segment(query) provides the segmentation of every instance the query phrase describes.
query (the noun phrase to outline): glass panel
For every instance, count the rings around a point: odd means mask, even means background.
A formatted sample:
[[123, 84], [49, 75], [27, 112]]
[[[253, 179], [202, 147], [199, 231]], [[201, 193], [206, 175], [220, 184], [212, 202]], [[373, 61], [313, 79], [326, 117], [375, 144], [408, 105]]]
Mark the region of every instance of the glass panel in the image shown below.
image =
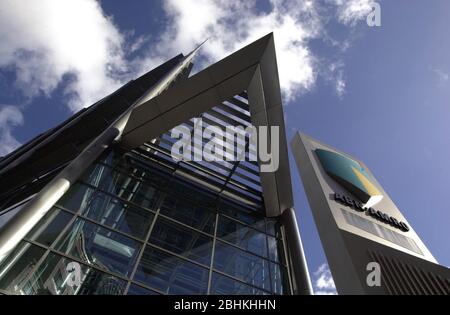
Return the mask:
[[272, 282], [272, 284], [273, 292], [277, 294], [288, 294], [290, 293], [288, 277], [287, 271], [285, 267], [274, 263], [270, 263]]
[[283, 244], [281, 240], [270, 236], [268, 236], [269, 256], [270, 259], [276, 262], [280, 262], [285, 263], [284, 257], [284, 253]]
[[279, 221], [275, 219], [269, 219], [268, 217], [267, 222], [267, 233], [278, 238], [281, 238], [281, 234]]
[[196, 265], [148, 246], [147, 246], [143, 254], [140, 264], [137, 269], [135, 276], [135, 280], [139, 281], [145, 284], [168, 294], [206, 294], [208, 281], [208, 269]]
[[112, 276], [101, 272], [87, 266], [58, 255], [50, 253], [39, 267], [34, 275], [28, 281], [24, 287], [27, 295], [122, 295], [127, 282]]
[[170, 180], [170, 176], [165, 172], [160, 170], [160, 166], [148, 160], [144, 162], [137, 158], [126, 155], [116, 167], [127, 174], [133, 174], [133, 175], [143, 179], [150, 184], [156, 187], [161, 188], [165, 187]]
[[161, 213], [183, 223], [210, 234], [214, 234], [215, 215], [214, 213], [206, 209], [192, 204], [183, 199], [177, 198], [173, 195], [169, 195], [165, 197], [165, 198], [163, 203], [161, 207]]
[[131, 284], [128, 291], [127, 295], [158, 295], [160, 294], [156, 292], [142, 287], [134, 284]]
[[213, 207], [216, 203], [214, 197], [204, 191], [196, 186], [190, 185], [187, 184], [175, 179], [171, 184], [169, 188], [168, 194], [177, 196], [182, 199], [186, 200], [190, 200], [191, 202], [195, 202], [207, 207]]
[[144, 239], [149, 229], [154, 217], [153, 214], [146, 210], [135, 207], [103, 193], [97, 191], [93, 193], [89, 193], [90, 199], [85, 204], [86, 208], [82, 208], [82, 215], [83, 215], [100, 223], [139, 238]]
[[206, 236], [200, 233], [164, 219], [160, 218], [157, 221], [152, 231], [149, 242], [168, 250], [196, 261], [209, 266], [211, 258], [212, 248], [212, 238]]
[[28, 279], [33, 276], [32, 272], [38, 261], [44, 254], [46, 250], [26, 242], [21, 242], [0, 265], [0, 288], [12, 294], [27, 294], [27, 290], [23, 289]]
[[103, 163], [113, 166], [114, 166], [123, 158], [123, 154], [120, 150], [116, 148], [117, 149], [107, 150], [102, 154], [98, 160]]
[[140, 246], [137, 242], [133, 240], [92, 223], [79, 219], [77, 219], [72, 226], [61, 239], [56, 246], [56, 249], [67, 254], [80, 259], [85, 262], [99, 267], [109, 271], [127, 275], [131, 274], [132, 268], [136, 261]]
[[265, 232], [264, 225], [264, 218], [255, 215], [243, 209], [242, 209], [231, 203], [223, 200], [220, 204], [219, 209], [225, 214], [233, 218], [246, 224], [251, 225], [255, 228]]
[[113, 170], [109, 167], [102, 165], [94, 165], [91, 172], [84, 176], [83, 181], [101, 189], [102, 190], [115, 195], [123, 199], [137, 204], [141, 206], [152, 210], [156, 209], [159, 193], [156, 188], [120, 172]]
[[82, 209], [86, 208], [86, 205], [92, 197], [91, 196], [95, 191], [84, 185], [77, 183], [72, 186], [56, 204], [64, 208], [74, 212], [78, 212], [81, 208]]
[[268, 261], [262, 258], [253, 255], [218, 241], [215, 248], [214, 263], [214, 268], [220, 271], [235, 277], [249, 284], [268, 290], [270, 290], [270, 281]]
[[69, 222], [73, 215], [67, 212], [54, 208], [44, 216], [26, 237], [27, 238], [37, 242], [48, 247], [52, 245], [52, 244]]
[[218, 225], [217, 236], [227, 241], [253, 253], [257, 254], [261, 256], [267, 257], [266, 235], [251, 228], [245, 226], [235, 221], [222, 216], [220, 216]]
[[253, 287], [219, 274], [214, 272], [212, 276], [212, 281], [210, 293], [216, 295], [267, 295], [267, 293], [263, 291]]

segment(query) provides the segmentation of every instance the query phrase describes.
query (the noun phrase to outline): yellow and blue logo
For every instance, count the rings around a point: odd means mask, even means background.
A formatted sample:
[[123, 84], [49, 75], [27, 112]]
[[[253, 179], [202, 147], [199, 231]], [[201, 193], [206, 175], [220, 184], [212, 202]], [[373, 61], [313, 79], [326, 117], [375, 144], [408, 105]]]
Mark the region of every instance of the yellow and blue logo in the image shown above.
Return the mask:
[[368, 174], [364, 168], [359, 162], [337, 153], [321, 149], [316, 149], [315, 151], [326, 173], [335, 180], [342, 186], [356, 197], [363, 203], [365, 208], [370, 208], [382, 200], [383, 196], [377, 188], [372, 182], [373, 178]]

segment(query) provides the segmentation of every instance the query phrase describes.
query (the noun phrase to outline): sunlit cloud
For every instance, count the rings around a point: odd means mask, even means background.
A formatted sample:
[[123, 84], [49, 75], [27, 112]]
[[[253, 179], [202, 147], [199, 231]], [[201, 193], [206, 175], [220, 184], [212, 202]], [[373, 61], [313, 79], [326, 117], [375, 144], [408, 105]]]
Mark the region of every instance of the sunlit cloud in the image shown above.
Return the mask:
[[313, 274], [313, 281], [314, 291], [316, 295], [333, 295], [337, 294], [336, 287], [329, 268], [328, 264], [324, 263], [319, 266], [317, 270]]
[[0, 105], [0, 156], [4, 156], [15, 149], [20, 146], [20, 142], [12, 135], [12, 129], [23, 124], [24, 120], [21, 111], [17, 107], [9, 105]]

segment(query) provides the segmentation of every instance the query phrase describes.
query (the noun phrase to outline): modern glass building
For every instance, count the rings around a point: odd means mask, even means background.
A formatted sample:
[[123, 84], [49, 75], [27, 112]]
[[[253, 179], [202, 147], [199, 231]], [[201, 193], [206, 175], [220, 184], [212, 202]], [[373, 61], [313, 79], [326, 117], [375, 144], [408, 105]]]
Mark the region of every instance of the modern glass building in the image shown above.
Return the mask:
[[[282, 108], [273, 38], [270, 34], [193, 76], [189, 76], [195, 51], [186, 56], [180, 55], [133, 81], [49, 131], [37, 137], [0, 160], [0, 294], [110, 294], [114, 295], [197, 294], [310, 294], [311, 288], [294, 212]], [[238, 137], [246, 159], [233, 161], [175, 160], [170, 155], [174, 141], [169, 130], [180, 125], [193, 130], [195, 117], [201, 117], [205, 126], [280, 126], [280, 167], [274, 172], [260, 172], [261, 161], [249, 158], [256, 150], [246, 133]]]

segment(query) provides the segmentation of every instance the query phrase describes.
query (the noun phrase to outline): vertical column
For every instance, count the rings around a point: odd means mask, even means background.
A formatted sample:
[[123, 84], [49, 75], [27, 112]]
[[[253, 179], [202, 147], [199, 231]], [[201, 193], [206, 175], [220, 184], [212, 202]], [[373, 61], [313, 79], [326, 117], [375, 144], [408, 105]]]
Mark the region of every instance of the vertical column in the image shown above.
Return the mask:
[[288, 253], [292, 278], [294, 294], [297, 295], [312, 295], [313, 292], [309, 275], [306, 260], [304, 253], [297, 222], [294, 209], [292, 207], [284, 210], [281, 216], [281, 221], [285, 230]]

